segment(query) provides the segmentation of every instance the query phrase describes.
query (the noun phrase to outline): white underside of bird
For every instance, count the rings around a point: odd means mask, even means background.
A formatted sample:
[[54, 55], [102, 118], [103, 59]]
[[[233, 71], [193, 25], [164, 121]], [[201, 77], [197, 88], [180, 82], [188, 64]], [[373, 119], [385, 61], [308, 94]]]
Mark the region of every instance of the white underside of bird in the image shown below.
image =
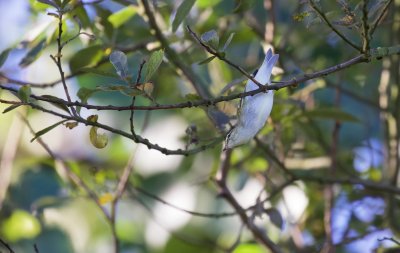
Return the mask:
[[[238, 121], [234, 128], [229, 132], [226, 138], [224, 150], [233, 148], [237, 146], [248, 142], [262, 129], [271, 112], [273, 104], [273, 98], [274, 94], [273, 90], [269, 90], [264, 93], [259, 93], [253, 96], [244, 97], [241, 102], [241, 106], [239, 109]], [[267, 53], [265, 59], [254, 78], [256, 80], [260, 83], [266, 85], [270, 85], [270, 77], [274, 66], [279, 58], [279, 54], [273, 54], [271, 48]], [[258, 89], [259, 87], [252, 81], [248, 79], [245, 89], [246, 92]]]

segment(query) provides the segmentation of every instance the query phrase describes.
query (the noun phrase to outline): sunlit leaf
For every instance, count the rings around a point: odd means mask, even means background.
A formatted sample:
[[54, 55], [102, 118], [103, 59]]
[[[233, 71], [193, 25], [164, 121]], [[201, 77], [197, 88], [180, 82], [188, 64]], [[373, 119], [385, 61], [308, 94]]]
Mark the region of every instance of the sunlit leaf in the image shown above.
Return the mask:
[[99, 134], [97, 133], [98, 127], [92, 126], [90, 130], [90, 140], [93, 146], [99, 149], [105, 148], [108, 142], [108, 138], [106, 134], [105, 133], [101, 134]]
[[30, 141], [31, 142], [32, 142], [39, 137], [50, 131], [59, 125], [62, 124], [68, 120], [63, 120], [61, 121], [60, 121], [54, 124], [39, 131], [35, 133], [34, 139], [33, 137]]
[[37, 0], [37, 1], [42, 3], [45, 4], [55, 7], [57, 9], [59, 9], [59, 5], [57, 5], [54, 1], [50, 0]]
[[145, 73], [144, 82], [148, 82], [155, 72], [156, 72], [160, 65], [163, 59], [164, 55], [164, 50], [159, 50], [152, 53], [149, 60], [146, 64], [146, 69]]
[[127, 61], [127, 57], [124, 52], [118, 51], [114, 51], [110, 54], [109, 59], [110, 61], [113, 65], [117, 72], [117, 73], [120, 77], [125, 79], [128, 75], [128, 68]]
[[114, 199], [114, 198], [113, 194], [109, 193], [104, 193], [106, 194], [102, 194], [99, 198], [98, 200], [101, 205], [104, 205], [113, 201]]
[[63, 100], [57, 97], [50, 95], [42, 95], [41, 97], [54, 100], [56, 102], [50, 102], [51, 104], [64, 111], [70, 114], [70, 112], [69, 108], [65, 105]]
[[196, 5], [197, 7], [201, 8], [205, 8], [212, 7], [220, 3], [222, 1], [220, 0], [197, 0]]
[[17, 93], [18, 96], [22, 102], [28, 103], [30, 98], [31, 93], [31, 89], [29, 85], [25, 85], [21, 87], [20, 87]]
[[20, 104], [14, 104], [10, 106], [3, 110], [5, 111], [2, 112], [3, 114], [13, 110], [19, 107], [20, 106], [22, 105]]
[[[106, 134], [105, 133], [101, 134], [99, 134], [97, 133], [98, 127], [94, 126], [92, 126], [89, 134], [90, 140], [93, 146], [99, 149], [100, 149], [104, 148], [107, 144], [108, 142], [108, 138]], [[98, 115], [91, 115], [86, 119], [90, 122], [97, 122], [98, 118]]]
[[118, 28], [119, 27], [126, 22], [137, 13], [137, 9], [135, 6], [131, 5], [128, 6], [114, 13], [108, 17], [108, 21], [112, 24], [114, 28]]
[[175, 32], [179, 26], [189, 13], [191, 9], [196, 1], [197, 0], [184, 0], [178, 8], [174, 19], [172, 23], [172, 31]]
[[265, 250], [258, 244], [245, 243], [241, 243], [241, 244], [237, 246], [233, 252], [234, 253], [265, 253]]
[[12, 49], [13, 48], [7, 48], [9, 49], [5, 49], [2, 53], [1, 51], [0, 58], [0, 66], [1, 68], [3, 64], [4, 64], [8, 57], [9, 53]]
[[71, 71], [72, 72], [74, 73], [81, 69], [85, 67], [91, 67], [96, 65], [102, 58], [104, 54], [102, 46], [98, 45], [93, 46], [87, 47], [77, 52], [72, 56], [70, 61], [69, 63]]
[[19, 64], [19, 66], [23, 68], [28, 66], [32, 63], [38, 58], [45, 47], [46, 45], [46, 39], [43, 39], [37, 43], [27, 54], [21, 61]]
[[26, 239], [33, 239], [40, 234], [41, 230], [41, 226], [39, 222], [36, 217], [24, 210], [16, 209], [18, 210], [13, 210], [10, 216], [6, 216], [2, 222], [2, 235], [3, 239], [10, 241], [16, 241]]
[[269, 208], [265, 210], [266, 213], [269, 217], [271, 221], [274, 225], [280, 229], [283, 229], [283, 218], [280, 212], [275, 208]]
[[337, 108], [319, 108], [314, 110], [306, 111], [304, 114], [307, 116], [312, 118], [327, 119], [342, 121], [355, 122], [359, 122], [359, 119], [351, 114]]
[[201, 35], [201, 40], [205, 43], [212, 47], [213, 48], [217, 50], [219, 46], [219, 37], [216, 31], [215, 30], [211, 30]]

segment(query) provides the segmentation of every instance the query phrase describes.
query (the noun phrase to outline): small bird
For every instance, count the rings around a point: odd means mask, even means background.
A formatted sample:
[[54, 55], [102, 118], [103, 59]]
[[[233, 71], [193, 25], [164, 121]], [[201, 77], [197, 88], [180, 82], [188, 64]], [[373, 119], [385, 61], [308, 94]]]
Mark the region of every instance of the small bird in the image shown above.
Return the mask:
[[[264, 93], [259, 93], [253, 96], [249, 96], [242, 98], [239, 109], [238, 121], [234, 128], [230, 130], [226, 137], [224, 150], [230, 149], [248, 142], [261, 130], [270, 114], [273, 104], [273, 90], [269, 90]], [[267, 53], [264, 61], [259, 69], [256, 73], [254, 78], [260, 83], [266, 85], [270, 85], [270, 77], [274, 66], [279, 58], [279, 54], [273, 54], [270, 48]], [[245, 92], [255, 90], [259, 88], [253, 81], [249, 80], [248, 81], [245, 88]]]

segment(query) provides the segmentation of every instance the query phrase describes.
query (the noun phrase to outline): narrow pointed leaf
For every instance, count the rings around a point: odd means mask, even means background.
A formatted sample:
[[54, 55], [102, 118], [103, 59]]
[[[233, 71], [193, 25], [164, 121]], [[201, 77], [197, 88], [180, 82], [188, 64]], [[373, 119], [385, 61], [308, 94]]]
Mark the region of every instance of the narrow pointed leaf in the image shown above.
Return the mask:
[[211, 56], [202, 61], [197, 64], [200, 65], [206, 64], [210, 62], [217, 57], [213, 55], [214, 56]]
[[164, 50], [159, 50], [152, 53], [149, 60], [146, 64], [146, 68], [144, 80], [145, 83], [148, 82], [153, 75], [157, 70], [162, 62], [164, 55]]
[[197, 0], [184, 0], [178, 8], [174, 19], [172, 23], [172, 31], [175, 32], [179, 26], [189, 13], [191, 9], [196, 1]]
[[224, 45], [222, 49], [222, 52], [225, 52], [227, 48], [230, 44], [235, 34], [236, 33], [231, 33]]
[[22, 105], [20, 104], [14, 104], [8, 107], [2, 112], [3, 114], [13, 110], [19, 107], [20, 106]]
[[271, 221], [274, 225], [280, 229], [283, 229], [283, 221], [284, 223], [282, 216], [279, 211], [275, 208], [270, 208], [265, 210], [266, 213], [269, 217]]
[[67, 121], [68, 120], [63, 120], [61, 121], [56, 123], [46, 128], [41, 130], [36, 133], [35, 134], [34, 138], [32, 138], [30, 142], [32, 142], [39, 137], [53, 129], [59, 125]]
[[0, 67], [2, 67], [2, 66], [5, 62], [7, 59], [9, 54], [12, 49], [13, 48], [9, 48], [7, 49], [2, 52], [1, 51], [0, 58]]
[[63, 100], [51, 95], [42, 95], [42, 97], [49, 99], [51, 99], [55, 101], [56, 102], [50, 102], [51, 104], [60, 109], [68, 113], [69, 115], [70, 113], [70, 112], [69, 108], [65, 105]]
[[45, 47], [46, 45], [46, 39], [43, 39], [37, 43], [27, 54], [21, 61], [19, 64], [19, 66], [23, 68], [28, 66], [32, 63], [38, 58]]

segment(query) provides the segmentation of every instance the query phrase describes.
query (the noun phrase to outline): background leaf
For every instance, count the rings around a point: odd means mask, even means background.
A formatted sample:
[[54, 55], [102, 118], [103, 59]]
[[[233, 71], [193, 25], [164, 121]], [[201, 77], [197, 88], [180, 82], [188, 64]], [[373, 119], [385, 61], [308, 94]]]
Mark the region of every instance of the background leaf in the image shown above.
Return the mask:
[[182, 22], [189, 13], [191, 9], [196, 1], [197, 0], [184, 0], [178, 8], [174, 19], [172, 23], [172, 31], [175, 32], [176, 32], [177, 29]]
[[119, 27], [125, 23], [136, 14], [137, 10], [133, 5], [130, 5], [114, 13], [108, 17], [108, 21], [112, 24], [114, 28], [118, 28]]
[[160, 65], [163, 59], [164, 55], [164, 50], [159, 50], [152, 53], [149, 60], [146, 64], [146, 68], [144, 82], [148, 82], [154, 73], [156, 72]]
[[327, 119], [342, 121], [355, 122], [359, 122], [359, 119], [351, 114], [337, 108], [317, 108], [317, 109], [306, 111], [304, 114], [307, 116], [312, 118]]
[[81, 69], [85, 67], [90, 67], [96, 65], [102, 58], [104, 54], [103, 49], [101, 45], [95, 45], [80, 50], [73, 55], [70, 60], [69, 65], [72, 73], [73, 72], [74, 73]]

